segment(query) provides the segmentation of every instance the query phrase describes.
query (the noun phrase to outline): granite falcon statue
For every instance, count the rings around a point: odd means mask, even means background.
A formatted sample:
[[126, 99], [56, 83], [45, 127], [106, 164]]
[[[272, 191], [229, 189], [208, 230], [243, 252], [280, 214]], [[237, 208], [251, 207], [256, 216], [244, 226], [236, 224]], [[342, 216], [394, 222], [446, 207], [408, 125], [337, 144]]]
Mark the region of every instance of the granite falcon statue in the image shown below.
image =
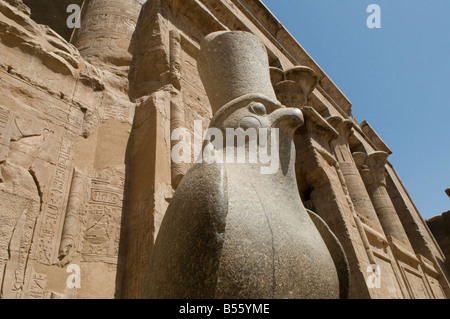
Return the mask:
[[[295, 172], [295, 151], [293, 136], [296, 129], [304, 123], [300, 109], [283, 107], [276, 99], [270, 79], [267, 53], [263, 44], [254, 36], [246, 32], [237, 31], [232, 32], [216, 32], [207, 36], [202, 43], [198, 59], [198, 68], [214, 113], [210, 126], [224, 132], [229, 129], [267, 131], [267, 140], [258, 139], [259, 146], [277, 145], [276, 152], [279, 164], [273, 173], [263, 175], [260, 168], [266, 165], [260, 161], [251, 162], [230, 161], [194, 164], [180, 183], [168, 208], [155, 243], [141, 297], [146, 298], [253, 298], [346, 298], [348, 290], [348, 268], [345, 255], [339, 243], [327, 226], [318, 216], [304, 208], [298, 193]], [[227, 153], [237, 151], [224, 142], [223, 149]], [[248, 139], [244, 147], [248, 156], [250, 151]], [[205, 141], [204, 149], [211, 148], [211, 141]], [[216, 141], [214, 148], [219, 149]]]

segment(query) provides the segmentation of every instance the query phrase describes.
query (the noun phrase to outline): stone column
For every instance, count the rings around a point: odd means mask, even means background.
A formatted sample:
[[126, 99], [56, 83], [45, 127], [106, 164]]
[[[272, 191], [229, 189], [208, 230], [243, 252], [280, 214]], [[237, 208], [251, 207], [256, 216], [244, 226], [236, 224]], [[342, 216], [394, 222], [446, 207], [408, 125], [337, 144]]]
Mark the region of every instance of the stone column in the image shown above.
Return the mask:
[[[135, 61], [136, 79], [134, 83], [130, 85], [131, 95], [138, 101], [129, 146], [130, 152], [127, 159], [129, 167], [128, 176], [128, 198], [125, 243], [126, 258], [123, 269], [124, 277], [122, 283], [121, 298], [132, 299], [138, 298], [156, 237], [161, 223], [168, 205], [168, 200], [172, 197], [171, 150], [171, 126], [180, 122], [171, 122], [171, 115], [179, 111], [178, 104], [174, 104], [174, 94], [180, 96], [175, 88], [178, 79], [176, 75], [177, 66], [179, 62], [177, 50], [178, 44], [178, 37], [176, 33], [172, 33], [171, 39], [168, 22], [162, 17], [162, 5], [159, 1], [153, 0], [143, 6], [139, 29], [139, 51]], [[172, 57], [170, 47], [172, 41]], [[172, 118], [181, 118], [177, 116]]]
[[[178, 129], [182, 129], [186, 127], [185, 118], [185, 107], [183, 99], [181, 80], [182, 77], [181, 72], [182, 65], [181, 54], [182, 49], [181, 46], [181, 36], [179, 32], [175, 30], [171, 30], [169, 33], [170, 41], [170, 79], [172, 86], [170, 108], [170, 129], [171, 133]], [[188, 169], [186, 163], [176, 163], [172, 160], [171, 167], [171, 174], [172, 186], [175, 190]], [[179, 142], [176, 140], [171, 140], [171, 149]]]
[[75, 169], [72, 176], [72, 181], [67, 204], [65, 220], [64, 221], [59, 250], [59, 258], [62, 259], [69, 255], [70, 251], [80, 247], [76, 247], [76, 237], [79, 236], [80, 230], [80, 213], [81, 207], [83, 203], [83, 189], [85, 181], [85, 178], [83, 174]]
[[363, 298], [373, 298], [372, 292], [367, 287], [364, 271], [374, 260], [369, 260], [364, 243], [355, 221], [352, 210], [347, 199], [336, 168], [336, 161], [329, 144], [339, 136], [335, 129], [311, 107], [306, 106], [301, 109], [305, 117], [305, 125], [296, 132], [295, 140], [297, 155], [296, 165], [298, 181], [304, 181], [312, 190], [310, 195], [314, 208], [315, 213], [322, 217], [339, 240], [344, 248], [349, 264], [351, 276], [350, 298], [356, 297]]
[[85, 0], [83, 6], [81, 16], [81, 28], [76, 30], [70, 42], [76, 46], [83, 57], [91, 62], [98, 59], [117, 66], [126, 66], [130, 64], [132, 56], [129, 52], [130, 43], [133, 35], [142, 5], [146, 0]]
[[368, 155], [368, 154], [361, 152], [355, 152], [353, 155], [363, 180], [384, 231], [387, 236], [391, 236], [400, 241], [408, 247], [412, 249], [410, 242], [405, 231], [398, 215], [386, 189], [386, 175], [385, 166], [388, 154], [384, 152], [374, 152]]
[[382, 233], [382, 228], [376, 212], [357, 167], [352, 156], [348, 143], [348, 137], [352, 134], [351, 130], [353, 126], [352, 121], [343, 119], [339, 116], [334, 116], [327, 119], [327, 120], [336, 130], [339, 134], [339, 137], [331, 143], [334, 148], [337, 161], [338, 161], [340, 169], [344, 177], [350, 198], [351, 198], [354, 208], [360, 218], [362, 218], [365, 223], [368, 224], [376, 230]]

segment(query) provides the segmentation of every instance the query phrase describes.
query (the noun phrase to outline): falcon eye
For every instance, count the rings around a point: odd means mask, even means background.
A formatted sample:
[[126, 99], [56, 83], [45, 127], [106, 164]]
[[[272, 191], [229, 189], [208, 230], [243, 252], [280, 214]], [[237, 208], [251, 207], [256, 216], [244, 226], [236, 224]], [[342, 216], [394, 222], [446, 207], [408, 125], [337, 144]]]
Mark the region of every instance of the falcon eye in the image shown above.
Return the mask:
[[245, 117], [240, 121], [239, 126], [241, 128], [244, 130], [246, 130], [250, 128], [259, 129], [257, 128], [261, 127], [261, 123], [256, 117], [250, 116], [249, 117]]
[[250, 109], [254, 114], [261, 115], [265, 115], [267, 113], [266, 110], [265, 106], [261, 103], [258, 102], [256, 103], [251, 104]]

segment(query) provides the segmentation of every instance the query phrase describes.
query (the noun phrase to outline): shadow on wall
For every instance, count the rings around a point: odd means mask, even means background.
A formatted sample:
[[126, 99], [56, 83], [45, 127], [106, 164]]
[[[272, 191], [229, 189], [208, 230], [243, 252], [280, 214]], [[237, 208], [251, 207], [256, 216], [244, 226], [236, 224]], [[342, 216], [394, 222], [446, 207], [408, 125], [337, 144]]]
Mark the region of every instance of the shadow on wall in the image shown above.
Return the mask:
[[69, 5], [74, 4], [81, 6], [84, 0], [38, 0], [40, 1], [32, 0], [23, 0], [24, 4], [30, 8], [31, 12], [31, 18], [35, 21], [40, 24], [48, 25], [52, 29], [62, 36], [65, 40], [69, 42], [73, 30], [67, 27], [66, 21], [70, 14], [66, 12]]

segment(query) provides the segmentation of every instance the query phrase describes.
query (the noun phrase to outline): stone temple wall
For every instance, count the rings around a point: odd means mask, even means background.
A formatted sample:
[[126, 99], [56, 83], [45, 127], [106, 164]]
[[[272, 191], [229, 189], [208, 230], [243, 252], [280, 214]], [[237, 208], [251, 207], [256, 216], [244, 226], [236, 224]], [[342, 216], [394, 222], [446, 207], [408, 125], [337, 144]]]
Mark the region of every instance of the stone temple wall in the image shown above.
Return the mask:
[[[197, 70], [196, 62], [201, 40], [210, 32], [224, 30], [241, 30], [253, 33], [264, 43], [269, 55], [273, 85], [278, 98], [285, 106], [301, 108], [305, 117], [305, 125], [296, 132], [295, 141], [297, 151], [296, 170], [299, 192], [305, 206], [320, 215], [339, 239], [346, 253], [351, 273], [350, 298], [450, 298], [449, 273], [446, 258], [389, 161], [390, 150], [367, 122], [359, 123], [352, 117], [350, 102], [259, 0], [85, 0], [82, 5], [80, 28], [70, 35], [42, 10], [31, 11], [21, 0], [2, 0], [0, 4], [0, 157], [0, 284], [1, 298], [138, 298], [158, 229], [174, 192], [190, 165], [172, 163], [171, 158], [171, 132], [177, 128], [187, 128], [193, 134], [208, 127], [213, 114]], [[373, 265], [377, 265], [381, 286], [372, 287]], [[304, 84], [315, 83], [312, 93], [305, 89]], [[300, 74], [289, 71], [296, 66], [304, 67]], [[68, 14], [63, 10], [58, 17], [63, 22]], [[202, 120], [200, 129], [193, 122]], [[50, 6], [54, 1], [41, 1]]]

